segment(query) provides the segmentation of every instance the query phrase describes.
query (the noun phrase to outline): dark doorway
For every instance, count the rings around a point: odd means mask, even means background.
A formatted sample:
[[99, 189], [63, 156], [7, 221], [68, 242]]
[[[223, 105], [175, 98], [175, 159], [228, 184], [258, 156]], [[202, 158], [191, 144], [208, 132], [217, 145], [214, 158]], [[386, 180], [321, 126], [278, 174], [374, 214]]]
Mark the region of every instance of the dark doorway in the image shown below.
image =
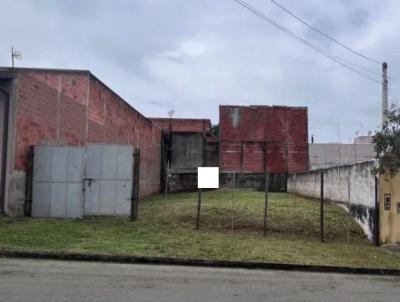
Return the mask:
[[0, 88], [0, 214], [4, 211], [5, 187], [6, 165], [7, 140], [8, 113], [8, 109], [9, 95], [5, 91]]

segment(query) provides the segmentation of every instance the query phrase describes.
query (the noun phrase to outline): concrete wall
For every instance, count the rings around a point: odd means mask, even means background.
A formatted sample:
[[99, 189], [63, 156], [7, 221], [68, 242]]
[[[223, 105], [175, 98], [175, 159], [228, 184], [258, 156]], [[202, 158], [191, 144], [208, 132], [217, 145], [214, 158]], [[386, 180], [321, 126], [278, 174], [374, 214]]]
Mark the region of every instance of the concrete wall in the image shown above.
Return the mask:
[[14, 118], [15, 132], [10, 143], [15, 147], [14, 155], [7, 158], [12, 165], [9, 172], [8, 193], [6, 212], [10, 215], [22, 215], [25, 196], [25, 175], [29, 146], [38, 144], [82, 146], [88, 143], [130, 144], [141, 149], [140, 190], [140, 196], [146, 196], [159, 192], [160, 184], [160, 148], [161, 130], [127, 103], [98, 79], [86, 71], [45, 70], [27, 69], [4, 69], [0, 70], [15, 75], [15, 92], [12, 99], [17, 107]]
[[380, 243], [387, 244], [400, 243], [400, 174], [392, 175], [389, 173], [380, 176], [379, 181], [380, 196], [379, 197], [380, 203], [380, 207], [379, 211], [380, 215]]
[[288, 192], [296, 193], [303, 196], [315, 198], [320, 198], [320, 173], [324, 172], [324, 194], [325, 200], [339, 202], [354, 215], [354, 217], [361, 226], [369, 239], [373, 239], [375, 227], [375, 172], [374, 174], [375, 161], [369, 161], [337, 167], [292, 174], [288, 177], [287, 188]]
[[171, 139], [171, 156], [170, 169], [175, 170], [194, 170], [198, 167], [204, 165], [204, 149], [205, 141], [203, 133], [195, 132], [196, 133], [184, 132], [175, 132], [170, 135]]
[[204, 166], [211, 167], [215, 167], [219, 166], [219, 143], [215, 141], [210, 141], [206, 139], [204, 147]]
[[[250, 188], [254, 188], [258, 190], [265, 190], [265, 175], [262, 173], [226, 173], [222, 172], [219, 177], [220, 187]], [[182, 172], [180, 173], [171, 173], [169, 180], [169, 192], [171, 193], [176, 192], [193, 191], [197, 190], [197, 172]], [[272, 192], [286, 192], [286, 174], [280, 174], [276, 173], [269, 176], [269, 190]]]
[[220, 167], [225, 172], [239, 172], [260, 173], [264, 172], [264, 159], [263, 142], [267, 142], [268, 164], [269, 172], [274, 173], [301, 172], [308, 169], [308, 145], [307, 108], [303, 107], [261, 106], [220, 106]]
[[174, 132], [201, 132], [206, 133], [211, 131], [212, 125], [210, 119], [196, 119], [174, 118], [150, 118], [150, 120], [154, 122], [157, 126], [164, 130]]
[[[189, 191], [197, 189], [197, 168], [201, 166], [218, 166], [218, 142], [210, 141], [200, 132], [173, 132], [169, 135], [167, 132], [166, 134], [170, 139], [170, 166], [168, 170], [168, 191], [170, 192]], [[165, 183], [165, 177], [161, 180]], [[162, 176], [167, 172], [163, 171]]]
[[374, 144], [343, 144], [329, 143], [327, 144], [309, 144], [309, 161], [311, 170], [320, 169], [342, 165], [351, 164], [356, 162], [360, 162], [375, 159]]

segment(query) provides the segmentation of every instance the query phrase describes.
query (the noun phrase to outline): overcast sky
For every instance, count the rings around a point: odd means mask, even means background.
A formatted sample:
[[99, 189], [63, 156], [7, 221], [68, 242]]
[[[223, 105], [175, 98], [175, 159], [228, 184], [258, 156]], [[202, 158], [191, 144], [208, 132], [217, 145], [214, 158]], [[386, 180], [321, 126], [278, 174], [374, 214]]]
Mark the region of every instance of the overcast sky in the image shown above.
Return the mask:
[[[88, 69], [146, 116], [166, 116], [169, 109], [175, 109], [175, 117], [211, 118], [214, 124], [218, 122], [218, 104], [307, 106], [309, 111], [309, 133], [315, 135], [316, 142], [338, 141], [338, 122], [341, 126], [341, 141], [349, 142], [357, 131], [376, 130], [380, 122], [381, 85], [362, 77], [333, 62], [263, 21], [231, 0], [155, 0], [105, 1], [93, 0], [37, 1], [2, 0], [0, 24], [0, 66], [10, 66], [10, 46], [22, 52], [24, 60], [16, 61], [17, 66], [24, 67]], [[310, 23], [363, 54], [389, 63], [389, 73], [399, 85], [391, 85], [390, 100], [400, 104], [400, 0], [311, 0], [305, 1], [277, 0]], [[246, 0], [269, 17], [334, 55], [373, 71], [367, 74], [380, 81], [380, 65], [363, 60], [310, 30], [267, 0]]]

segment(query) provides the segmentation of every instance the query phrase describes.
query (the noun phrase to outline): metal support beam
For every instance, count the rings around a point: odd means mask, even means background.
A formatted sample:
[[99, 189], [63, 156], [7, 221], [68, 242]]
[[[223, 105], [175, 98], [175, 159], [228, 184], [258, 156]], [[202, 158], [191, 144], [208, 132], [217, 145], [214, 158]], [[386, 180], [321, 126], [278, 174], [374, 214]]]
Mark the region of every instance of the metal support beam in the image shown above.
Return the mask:
[[324, 242], [324, 174], [322, 171], [320, 174], [320, 214], [320, 238], [321, 242]]
[[138, 215], [139, 192], [140, 169], [140, 149], [136, 148], [134, 153], [133, 156], [134, 157], [133, 178], [132, 194], [131, 201], [131, 221], [135, 221], [137, 219]]
[[200, 219], [201, 203], [201, 190], [199, 187], [198, 192], [198, 201], [197, 210], [196, 225], [196, 229], [198, 230], [200, 226]]
[[267, 156], [268, 158], [267, 151], [267, 143], [265, 143], [264, 146], [264, 161], [265, 181], [265, 194], [264, 213], [263, 229], [263, 233], [264, 237], [266, 237], [267, 231], [268, 209], [268, 201], [269, 181], [268, 165], [268, 161]]

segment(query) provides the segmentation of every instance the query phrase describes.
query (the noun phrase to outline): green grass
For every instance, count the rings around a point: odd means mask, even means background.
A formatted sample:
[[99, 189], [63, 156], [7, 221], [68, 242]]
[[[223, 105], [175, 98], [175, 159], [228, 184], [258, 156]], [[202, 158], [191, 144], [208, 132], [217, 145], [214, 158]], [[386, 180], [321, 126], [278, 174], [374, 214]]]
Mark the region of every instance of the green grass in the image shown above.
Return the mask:
[[0, 217], [0, 249], [9, 250], [64, 251], [86, 253], [157, 256], [212, 259], [279, 262], [360, 267], [400, 268], [400, 259], [369, 243], [358, 225], [340, 208], [333, 204], [326, 204], [326, 243], [319, 242], [319, 205], [318, 201], [296, 197], [283, 193], [273, 193], [269, 195], [268, 230], [267, 238], [263, 238], [263, 217], [264, 201], [263, 193], [252, 190], [217, 190], [203, 193], [201, 227], [199, 231], [195, 230], [195, 223], [197, 200], [197, 193], [172, 194], [166, 197], [162, 195], [143, 200], [140, 205], [138, 222], [130, 222], [125, 218], [93, 217], [82, 220], [19, 218]]

